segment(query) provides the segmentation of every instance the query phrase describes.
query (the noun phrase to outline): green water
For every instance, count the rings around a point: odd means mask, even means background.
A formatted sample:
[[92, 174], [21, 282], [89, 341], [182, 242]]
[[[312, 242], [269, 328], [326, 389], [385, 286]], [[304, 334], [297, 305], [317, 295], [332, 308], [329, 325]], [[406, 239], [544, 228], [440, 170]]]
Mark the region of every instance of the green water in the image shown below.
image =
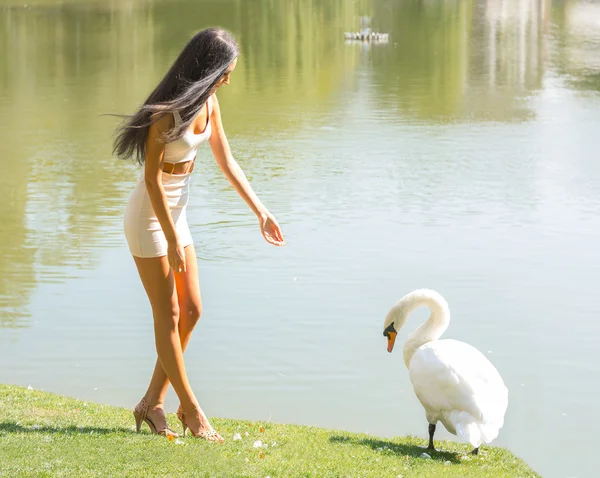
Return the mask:
[[[0, 1], [0, 380], [116, 405], [133, 406], [144, 392], [155, 358], [150, 310], [122, 232], [122, 212], [139, 170], [111, 157], [111, 134], [116, 121], [102, 113], [130, 113], [153, 88], [190, 36], [200, 28], [219, 24], [233, 32], [243, 50], [230, 85], [219, 93], [225, 128], [236, 157], [259, 195], [280, 221], [288, 246], [274, 249], [263, 240], [251, 212], [227, 184], [206, 145], [201, 148], [194, 174], [188, 216], [199, 258], [204, 314], [186, 355], [189, 377], [208, 415], [311, 424], [388, 436], [410, 434], [426, 437], [427, 425], [399, 353], [387, 354], [381, 328], [386, 311], [405, 293], [420, 286], [437, 289], [449, 302], [453, 320], [445, 336], [467, 341], [486, 353], [500, 371], [510, 391], [506, 424], [495, 443], [510, 448], [545, 476], [580, 477], [595, 475], [599, 384], [600, 182], [598, 135], [600, 124], [600, 2], [524, 0], [440, 1], [329, 0], [317, 1], [27, 1]], [[370, 16], [373, 29], [390, 33], [389, 44], [345, 43], [343, 32], [358, 30], [360, 16]], [[398, 337], [402, 342], [426, 315], [420, 310]], [[178, 403], [171, 391], [166, 406], [173, 411]]]

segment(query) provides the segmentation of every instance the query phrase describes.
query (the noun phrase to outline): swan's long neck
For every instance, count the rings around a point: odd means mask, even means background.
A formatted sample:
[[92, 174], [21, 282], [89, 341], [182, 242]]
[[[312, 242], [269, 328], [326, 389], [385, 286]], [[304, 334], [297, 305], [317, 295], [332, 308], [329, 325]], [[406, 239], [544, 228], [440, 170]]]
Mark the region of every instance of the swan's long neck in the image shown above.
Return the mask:
[[415, 309], [420, 306], [427, 306], [430, 310], [431, 314], [427, 321], [417, 328], [409, 337], [406, 341], [403, 350], [403, 354], [405, 363], [408, 368], [413, 355], [418, 348], [424, 344], [438, 339], [445, 331], [449, 325], [450, 317], [450, 312], [447, 303], [443, 297], [437, 293], [432, 291], [416, 291], [412, 297], [410, 293], [406, 298], [405, 318]]

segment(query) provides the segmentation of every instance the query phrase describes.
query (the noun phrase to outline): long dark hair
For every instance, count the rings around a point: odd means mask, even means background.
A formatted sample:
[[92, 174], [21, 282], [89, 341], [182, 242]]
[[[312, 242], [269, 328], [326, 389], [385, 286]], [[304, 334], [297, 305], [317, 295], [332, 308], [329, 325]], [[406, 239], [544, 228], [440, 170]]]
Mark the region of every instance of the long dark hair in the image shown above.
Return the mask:
[[175, 125], [163, 138], [166, 143], [180, 138], [190, 125], [208, 99], [213, 88], [239, 53], [238, 45], [229, 33], [221, 28], [209, 28], [199, 32], [189, 41], [162, 80], [135, 114], [128, 116], [116, 130], [113, 148], [113, 154], [123, 159], [134, 158], [139, 165], [145, 162], [146, 144], [150, 125], [166, 114], [179, 112], [182, 120], [180, 125]]

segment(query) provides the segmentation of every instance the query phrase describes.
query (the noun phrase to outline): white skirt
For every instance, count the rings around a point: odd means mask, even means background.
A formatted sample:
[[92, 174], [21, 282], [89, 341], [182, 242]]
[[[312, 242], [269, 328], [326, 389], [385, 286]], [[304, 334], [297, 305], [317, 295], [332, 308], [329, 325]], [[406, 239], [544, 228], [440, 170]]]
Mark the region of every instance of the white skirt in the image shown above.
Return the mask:
[[[130, 251], [133, 256], [145, 258], [150, 257], [158, 257], [167, 255], [167, 243], [164, 233], [155, 213], [145, 184], [143, 170], [129, 199], [124, 213], [124, 230]], [[169, 208], [181, 245], [185, 247], [193, 243], [187, 220], [186, 213], [189, 195], [189, 182], [191, 174], [175, 175], [163, 173], [162, 178], [163, 187], [165, 191]]]

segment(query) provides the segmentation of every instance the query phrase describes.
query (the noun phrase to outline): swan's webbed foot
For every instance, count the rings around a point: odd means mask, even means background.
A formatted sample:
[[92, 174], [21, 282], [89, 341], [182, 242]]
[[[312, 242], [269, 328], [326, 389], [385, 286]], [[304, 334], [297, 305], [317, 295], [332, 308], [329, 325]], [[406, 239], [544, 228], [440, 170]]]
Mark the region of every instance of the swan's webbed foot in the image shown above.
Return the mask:
[[477, 447], [473, 449], [471, 453], [473, 455], [478, 455], [479, 453], [479, 448], [481, 447]]
[[429, 429], [428, 427], [429, 435], [429, 444], [427, 448], [427, 450], [432, 451], [436, 451], [434, 446], [433, 439], [434, 434], [436, 429], [436, 424], [429, 424]]

